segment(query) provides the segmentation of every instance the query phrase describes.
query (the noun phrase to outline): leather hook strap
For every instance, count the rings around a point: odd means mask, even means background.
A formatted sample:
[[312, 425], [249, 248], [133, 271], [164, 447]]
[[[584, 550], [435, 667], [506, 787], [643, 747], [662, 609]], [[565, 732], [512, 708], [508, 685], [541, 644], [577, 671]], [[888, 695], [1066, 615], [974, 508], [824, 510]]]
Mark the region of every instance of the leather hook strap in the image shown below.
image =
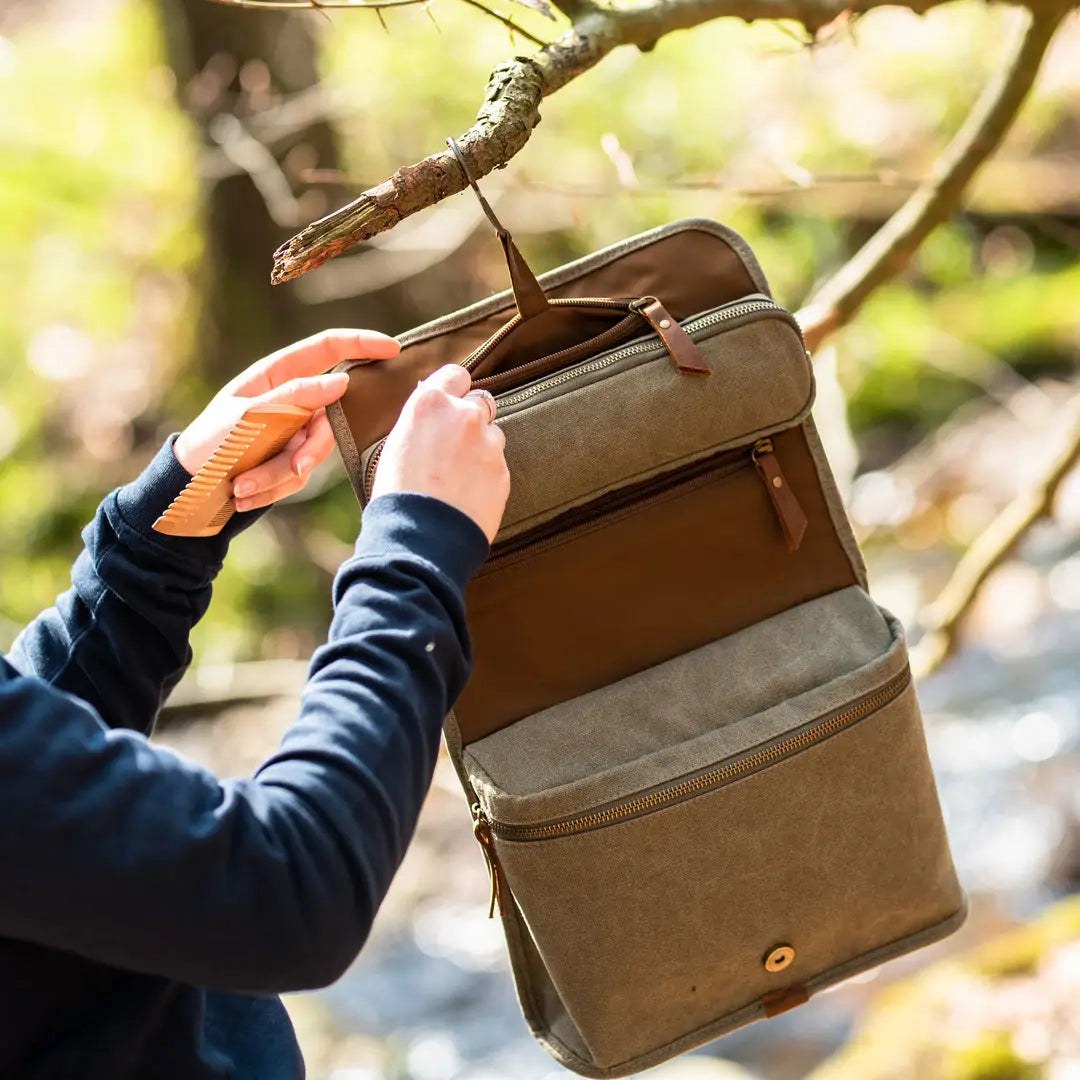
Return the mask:
[[517, 308], [523, 318], [529, 318], [542, 313], [548, 309], [549, 303], [545, 293], [515, 244], [510, 233], [499, 220], [478, 186], [455, 139], [451, 135], [446, 141], [454, 155], [463, 174], [478, 199], [485, 214], [495, 229], [504, 251]]

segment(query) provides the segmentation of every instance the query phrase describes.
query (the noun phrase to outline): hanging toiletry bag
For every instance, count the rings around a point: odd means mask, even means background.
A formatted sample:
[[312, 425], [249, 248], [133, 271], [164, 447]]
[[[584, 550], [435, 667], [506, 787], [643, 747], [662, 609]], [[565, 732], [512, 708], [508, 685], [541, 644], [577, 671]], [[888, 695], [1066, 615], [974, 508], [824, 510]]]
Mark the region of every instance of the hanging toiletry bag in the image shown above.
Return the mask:
[[466, 592], [475, 672], [445, 726], [447, 744], [473, 812], [473, 827], [491, 874], [493, 908], [501, 912], [522, 1011], [537, 1039], [565, 1066], [587, 1077], [618, 1077], [646, 1068], [742, 1025], [804, 1003], [815, 991], [949, 934], [964, 920], [965, 900], [953, 868], [900, 623], [868, 596], [864, 567], [810, 415], [813, 375], [797, 322], [775, 301], [750, 249], [734, 232], [709, 220], [683, 220], [630, 239], [535, 279], [503, 231], [514, 289], [404, 334], [396, 360], [345, 364], [351, 387], [330, 417], [360, 503], [368, 500], [382, 441], [418, 379], [447, 362], [463, 362], [496, 395], [511, 477], [510, 501], [489, 558]]

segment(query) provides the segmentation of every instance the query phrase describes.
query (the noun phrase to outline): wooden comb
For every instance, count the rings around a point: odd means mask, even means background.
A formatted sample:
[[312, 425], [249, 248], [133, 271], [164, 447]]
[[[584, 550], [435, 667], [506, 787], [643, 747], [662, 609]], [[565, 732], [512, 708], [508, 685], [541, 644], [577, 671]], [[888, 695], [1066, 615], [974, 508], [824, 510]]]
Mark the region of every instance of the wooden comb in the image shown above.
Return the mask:
[[232, 496], [232, 481], [238, 474], [248, 471], [277, 454], [313, 415], [311, 410], [291, 405], [265, 405], [250, 407], [234, 425], [227, 436], [154, 524], [155, 531], [174, 536], [201, 537], [216, 535], [236, 512]]

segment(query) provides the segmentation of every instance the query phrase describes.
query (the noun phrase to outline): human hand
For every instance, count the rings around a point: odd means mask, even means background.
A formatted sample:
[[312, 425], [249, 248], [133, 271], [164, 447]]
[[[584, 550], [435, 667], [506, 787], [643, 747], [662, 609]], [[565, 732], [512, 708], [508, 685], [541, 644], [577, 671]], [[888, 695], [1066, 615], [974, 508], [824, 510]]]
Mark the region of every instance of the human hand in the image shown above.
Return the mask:
[[411, 491], [438, 497], [468, 515], [492, 542], [499, 527], [509, 493], [510, 479], [504, 453], [505, 437], [501, 428], [491, 423], [492, 416], [479, 391], [470, 391], [471, 377], [467, 369], [454, 363], [440, 368], [420, 382], [406, 402], [381, 451], [372, 488], [372, 499], [383, 493]]
[[277, 455], [233, 479], [234, 501], [237, 511], [250, 511], [289, 496], [305, 487], [314, 468], [328, 456], [335, 443], [324, 408], [341, 397], [348, 385], [347, 373], [323, 373], [344, 359], [389, 359], [399, 352], [397, 340], [372, 330], [331, 329], [289, 346], [256, 362], [229, 382], [174, 442], [174, 455], [189, 474], [197, 473], [245, 411], [254, 405], [291, 404], [314, 410], [312, 417]]

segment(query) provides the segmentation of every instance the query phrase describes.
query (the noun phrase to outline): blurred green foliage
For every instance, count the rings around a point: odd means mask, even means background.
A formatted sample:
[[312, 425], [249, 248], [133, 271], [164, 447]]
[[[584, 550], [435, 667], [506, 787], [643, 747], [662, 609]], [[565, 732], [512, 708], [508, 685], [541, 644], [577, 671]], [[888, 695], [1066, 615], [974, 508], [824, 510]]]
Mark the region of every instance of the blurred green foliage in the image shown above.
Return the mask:
[[[63, 586], [81, 527], [106, 489], [126, 479], [214, 388], [201, 380], [194, 350], [202, 280], [199, 149], [193, 127], [178, 104], [152, 0], [86, 3], [77, 15], [28, 22], [0, 45], [0, 346], [7, 361], [0, 371], [0, 646]], [[794, 25], [719, 22], [672, 35], [647, 54], [623, 49], [543, 104], [543, 121], [521, 155], [485, 183], [538, 271], [675, 217], [703, 215], [726, 221], [748, 237], [782, 302], [795, 307], [874, 227], [933, 159], [996, 64], [1012, 11], [963, 1], [918, 17], [902, 10], [880, 10], [810, 49]], [[1075, 20], [1001, 156], [1015, 170], [978, 183], [974, 205], [936, 232], [901, 279], [877, 293], [854, 324], [835, 339], [853, 427], [864, 443], [896, 453], [986, 388], [1004, 364], [1026, 375], [1074, 372], [1078, 345], [1076, 231], [1033, 186], [1018, 191], [1023, 166], [1039, 154], [1064, 161], [1080, 152], [1080, 41]], [[472, 123], [489, 69], [515, 50], [504, 28], [463, 5], [444, 0], [432, 9], [437, 28], [420, 8], [386, 12], [388, 35], [368, 13], [335, 13], [324, 30], [321, 61], [326, 89], [350, 102], [337, 128], [349, 190], [378, 182]], [[360, 514], [339, 471], [292, 516], [271, 515], [238, 541], [196, 645], [202, 660], [303, 654], [318, 640], [329, 614], [327, 576], [354, 536]], [[496, 244], [484, 235], [397, 289], [391, 310], [431, 318], [507, 284]], [[552, 37], [559, 26], [524, 11], [530, 30]], [[236, 341], [237, 368], [254, 358]], [[389, 315], [379, 329], [404, 330]]]
[[65, 581], [78, 533], [107, 487], [130, 473], [135, 427], [158, 406], [189, 347], [185, 326], [190, 316], [190, 279], [202, 247], [197, 217], [198, 184], [187, 120], [175, 107], [170, 72], [163, 66], [159, 30], [150, 4], [128, 3], [76, 17], [68, 24], [30, 23], [0, 49], [0, 346], [6, 361], [0, 369], [0, 557], [3, 568], [1, 639], [51, 601]]

